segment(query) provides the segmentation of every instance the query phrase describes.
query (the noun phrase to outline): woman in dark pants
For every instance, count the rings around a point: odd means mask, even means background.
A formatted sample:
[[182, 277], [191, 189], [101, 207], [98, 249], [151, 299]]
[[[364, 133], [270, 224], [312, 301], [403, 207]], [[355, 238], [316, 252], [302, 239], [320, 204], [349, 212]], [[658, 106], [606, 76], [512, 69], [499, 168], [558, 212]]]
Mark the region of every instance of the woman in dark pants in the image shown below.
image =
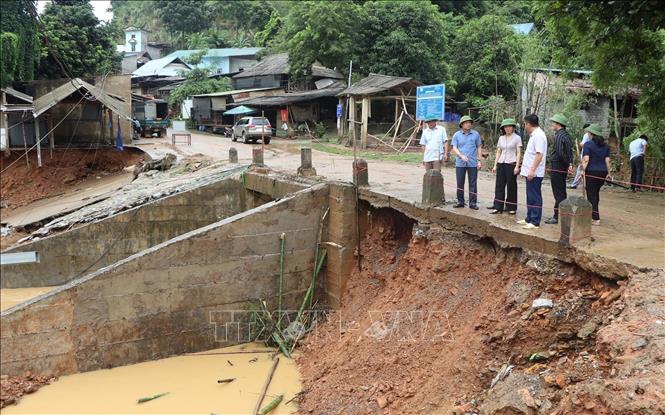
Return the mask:
[[600, 126], [597, 124], [592, 124], [586, 129], [592, 139], [584, 144], [582, 152], [583, 158], [582, 163], [587, 199], [592, 205], [592, 224], [596, 225], [600, 225], [599, 204], [599, 192], [610, 172], [610, 167], [609, 146], [605, 143]]
[[495, 195], [492, 214], [500, 214], [506, 211], [510, 214], [515, 214], [517, 209], [517, 176], [520, 171], [521, 137], [514, 132], [517, 125], [514, 119], [504, 119], [500, 126], [502, 133], [498, 140], [494, 165], [492, 172], [496, 174], [495, 191]]

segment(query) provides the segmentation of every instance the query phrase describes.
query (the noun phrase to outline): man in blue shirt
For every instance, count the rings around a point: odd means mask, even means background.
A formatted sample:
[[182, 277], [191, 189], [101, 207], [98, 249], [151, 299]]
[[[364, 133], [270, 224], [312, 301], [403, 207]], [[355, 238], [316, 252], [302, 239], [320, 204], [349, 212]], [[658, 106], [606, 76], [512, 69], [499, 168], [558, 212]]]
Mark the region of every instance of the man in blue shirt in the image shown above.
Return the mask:
[[452, 139], [453, 153], [456, 157], [457, 198], [458, 202], [452, 207], [460, 208], [465, 206], [464, 195], [465, 178], [468, 174], [469, 182], [469, 208], [478, 210], [477, 203], [477, 173], [481, 166], [480, 158], [481, 156], [481, 141], [480, 136], [477, 131], [471, 129], [473, 121], [469, 116], [463, 116], [460, 120], [459, 126], [461, 130], [455, 133]]

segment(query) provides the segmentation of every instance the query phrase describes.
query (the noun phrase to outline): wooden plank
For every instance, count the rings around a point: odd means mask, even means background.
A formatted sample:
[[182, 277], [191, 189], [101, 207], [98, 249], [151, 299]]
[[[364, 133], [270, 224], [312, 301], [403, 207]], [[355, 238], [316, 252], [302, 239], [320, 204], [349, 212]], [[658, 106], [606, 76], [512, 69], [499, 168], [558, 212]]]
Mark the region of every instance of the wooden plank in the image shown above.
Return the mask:
[[367, 146], [368, 126], [368, 122], [370, 107], [371, 103], [369, 97], [364, 96], [362, 100], [362, 104], [361, 121], [362, 122], [361, 129], [361, 148], [366, 150]]

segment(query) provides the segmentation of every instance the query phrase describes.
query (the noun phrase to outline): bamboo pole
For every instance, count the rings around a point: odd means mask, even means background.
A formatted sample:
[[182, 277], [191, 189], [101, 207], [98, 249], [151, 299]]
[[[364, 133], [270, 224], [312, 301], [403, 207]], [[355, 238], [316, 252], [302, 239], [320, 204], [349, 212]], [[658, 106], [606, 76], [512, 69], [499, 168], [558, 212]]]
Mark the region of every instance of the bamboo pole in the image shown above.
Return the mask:
[[394, 145], [394, 143], [399, 133], [399, 129], [401, 124], [402, 118], [404, 113], [402, 112], [401, 112], [396, 126], [391, 144], [392, 145]]
[[[22, 130], [23, 139], [25, 156], [26, 159], [27, 167], [30, 168], [30, 163], [28, 155], [28, 151], [26, 134], [25, 127], [25, 111], [24, 111], [21, 118]], [[9, 135], [8, 137], [8, 144], [9, 142]]]
[[253, 411], [253, 415], [258, 415], [261, 408], [261, 405], [264, 399], [269, 386], [277, 366], [279, 362], [279, 358], [277, 357], [274, 362], [270, 370], [267, 378], [264, 384], [260, 393], [259, 398], [255, 407]]
[[285, 243], [285, 238], [286, 234], [282, 233], [280, 236], [280, 267], [279, 286], [278, 309], [278, 321], [281, 321], [282, 308], [283, 292], [284, 268]]

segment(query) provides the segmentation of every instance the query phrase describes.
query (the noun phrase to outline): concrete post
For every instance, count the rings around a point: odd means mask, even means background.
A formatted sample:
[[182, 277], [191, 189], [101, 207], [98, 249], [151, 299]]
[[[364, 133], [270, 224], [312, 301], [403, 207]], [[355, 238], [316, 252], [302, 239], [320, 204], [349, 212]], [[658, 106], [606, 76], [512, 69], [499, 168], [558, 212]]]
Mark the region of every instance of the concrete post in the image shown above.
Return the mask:
[[297, 173], [301, 176], [316, 176], [316, 171], [312, 165], [312, 149], [308, 147], [302, 147], [301, 150], [301, 165], [298, 169]]
[[369, 186], [368, 179], [368, 168], [367, 161], [363, 159], [358, 159], [353, 162], [353, 183], [357, 186]]
[[422, 204], [428, 206], [435, 206], [445, 201], [443, 183], [443, 177], [440, 171], [436, 170], [427, 170], [423, 177], [422, 192]]
[[230, 163], [238, 163], [238, 153], [236, 148], [232, 147], [229, 150], [229, 159]]
[[264, 166], [264, 156], [263, 149], [260, 147], [254, 147], [252, 150], [252, 160], [253, 158], [252, 164], [253, 166], [262, 167]]
[[561, 230], [560, 243], [569, 246], [586, 240], [590, 240], [591, 232], [592, 207], [591, 203], [581, 196], [570, 196], [559, 204], [559, 222], [561, 226]]

